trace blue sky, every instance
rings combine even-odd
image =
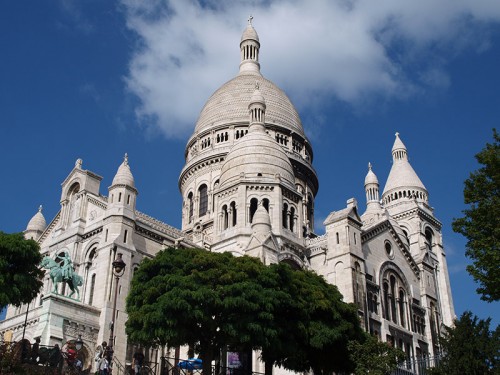
[[[465,239],[451,231],[451,222],[463,209],[462,183],[477,166],[474,156],[492,137],[492,127],[497,127],[500,114],[500,69],[500,2],[492,0],[352,1],[205,1],[202,5],[193,1],[99,1],[43,0],[2,2],[0,16],[0,160],[2,167],[0,231],[10,232],[23,231],[41,203],[48,223],[59,210],[60,185],[80,157],[84,167],[102,176],[101,193],[105,195],[126,151],[139,192],[137,209],[179,228],[181,200],[176,181],[183,164],[184,147],[203,105],[213,91],[238,73],[240,36],[251,13],[261,42],[261,72],[285,90],[297,108],[314,149],[314,165],[321,181],[316,203],[316,223],[321,223],[331,211],[344,208],[347,198],[356,197],[362,212],[365,204],[363,182],[370,161],[383,187],[391,166],[391,147],[397,130],[408,149],[411,164],[428,190],[430,203],[441,222],[457,316],[468,308],[482,318],[492,316],[497,325],[500,321],[500,304],[481,302],[475,291],[476,286],[465,270],[468,261],[464,256]]]

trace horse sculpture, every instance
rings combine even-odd
[[[64,277],[64,271],[60,265],[53,259],[46,255],[42,260],[40,267],[50,270],[49,274],[51,279],[54,286],[52,292],[58,294],[57,288],[59,283],[64,282],[68,285],[71,291],[68,297],[71,298],[76,292],[78,301],[80,297],[78,286],[79,287],[83,285],[83,278],[75,273],[71,271],[69,276]]]

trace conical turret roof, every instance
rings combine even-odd
[[[257,42],[259,42],[259,38],[257,33],[252,24],[253,17],[251,16],[250,16],[248,21],[248,25],[247,26],[243,32],[241,39],[241,43],[247,40],[253,40]]]
[[[396,138],[392,149],[393,159],[393,164],[383,191],[383,197],[387,194],[401,190],[408,190],[413,191],[415,190],[423,192],[427,195],[427,190],[414,170],[408,160],[407,150],[406,147],[401,140],[398,133],[396,133]]]
[[[112,183],[112,186],[117,185],[125,185],[136,188],[135,187],[135,185],[134,178],[131,172],[130,167],[128,163],[128,155],[126,154],[125,153],[124,160],[122,163],[119,167],[115,176]]]
[[[47,226],[46,221],[42,213],[42,207],[40,204],[38,212],[32,217],[27,226],[26,231],[32,231],[43,232]]]
[[[377,184],[378,186],[378,179],[374,172],[372,170],[372,166],[370,162],[368,165],[369,170],[365,178],[365,183],[364,181],[365,186],[369,184]]]

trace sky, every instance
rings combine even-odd
[[[492,140],[492,130],[500,117],[500,2],[496,0],[359,0],[219,1],[59,0],[7,0],[0,3],[0,159],[2,175],[0,186],[0,231],[22,232],[41,204],[48,224],[60,209],[61,185],[80,157],[85,168],[102,176],[101,192],[104,196],[126,152],[139,193],[137,209],[176,227],[181,227],[181,199],[177,183],[184,161],[184,148],[206,99],[219,87],[238,73],[240,37],[250,15],[259,35],[261,72],[286,92],[298,110],[314,151],[314,165],[321,183],[315,205],[316,232],[324,231],[321,224],[330,212],[344,208],[348,198],[356,197],[361,213],[365,208],[364,181],[370,161],[383,189],[392,163],[391,150],[397,131],[405,144],[413,167],[428,190],[435,215],[441,221],[456,314],[470,310],[481,318],[493,317],[493,324],[500,324],[500,304],[481,301],[475,290],[477,286],[464,268],[471,262],[464,255],[466,240],[451,230],[451,222],[463,211],[463,181],[479,166],[473,156]]]

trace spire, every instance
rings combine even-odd
[[[399,137],[399,133],[395,133],[396,138],[392,148],[393,162],[382,196],[382,200],[386,206],[392,202],[396,203],[404,200],[415,199],[418,201],[428,203],[428,193],[425,187],[412,167],[408,160],[407,148]]]
[[[240,74],[254,74],[261,75],[260,71],[259,56],[260,45],[259,38],[252,24],[253,17],[251,15],[248,20],[248,24],[242,35],[240,45],[241,57],[240,70]]]

